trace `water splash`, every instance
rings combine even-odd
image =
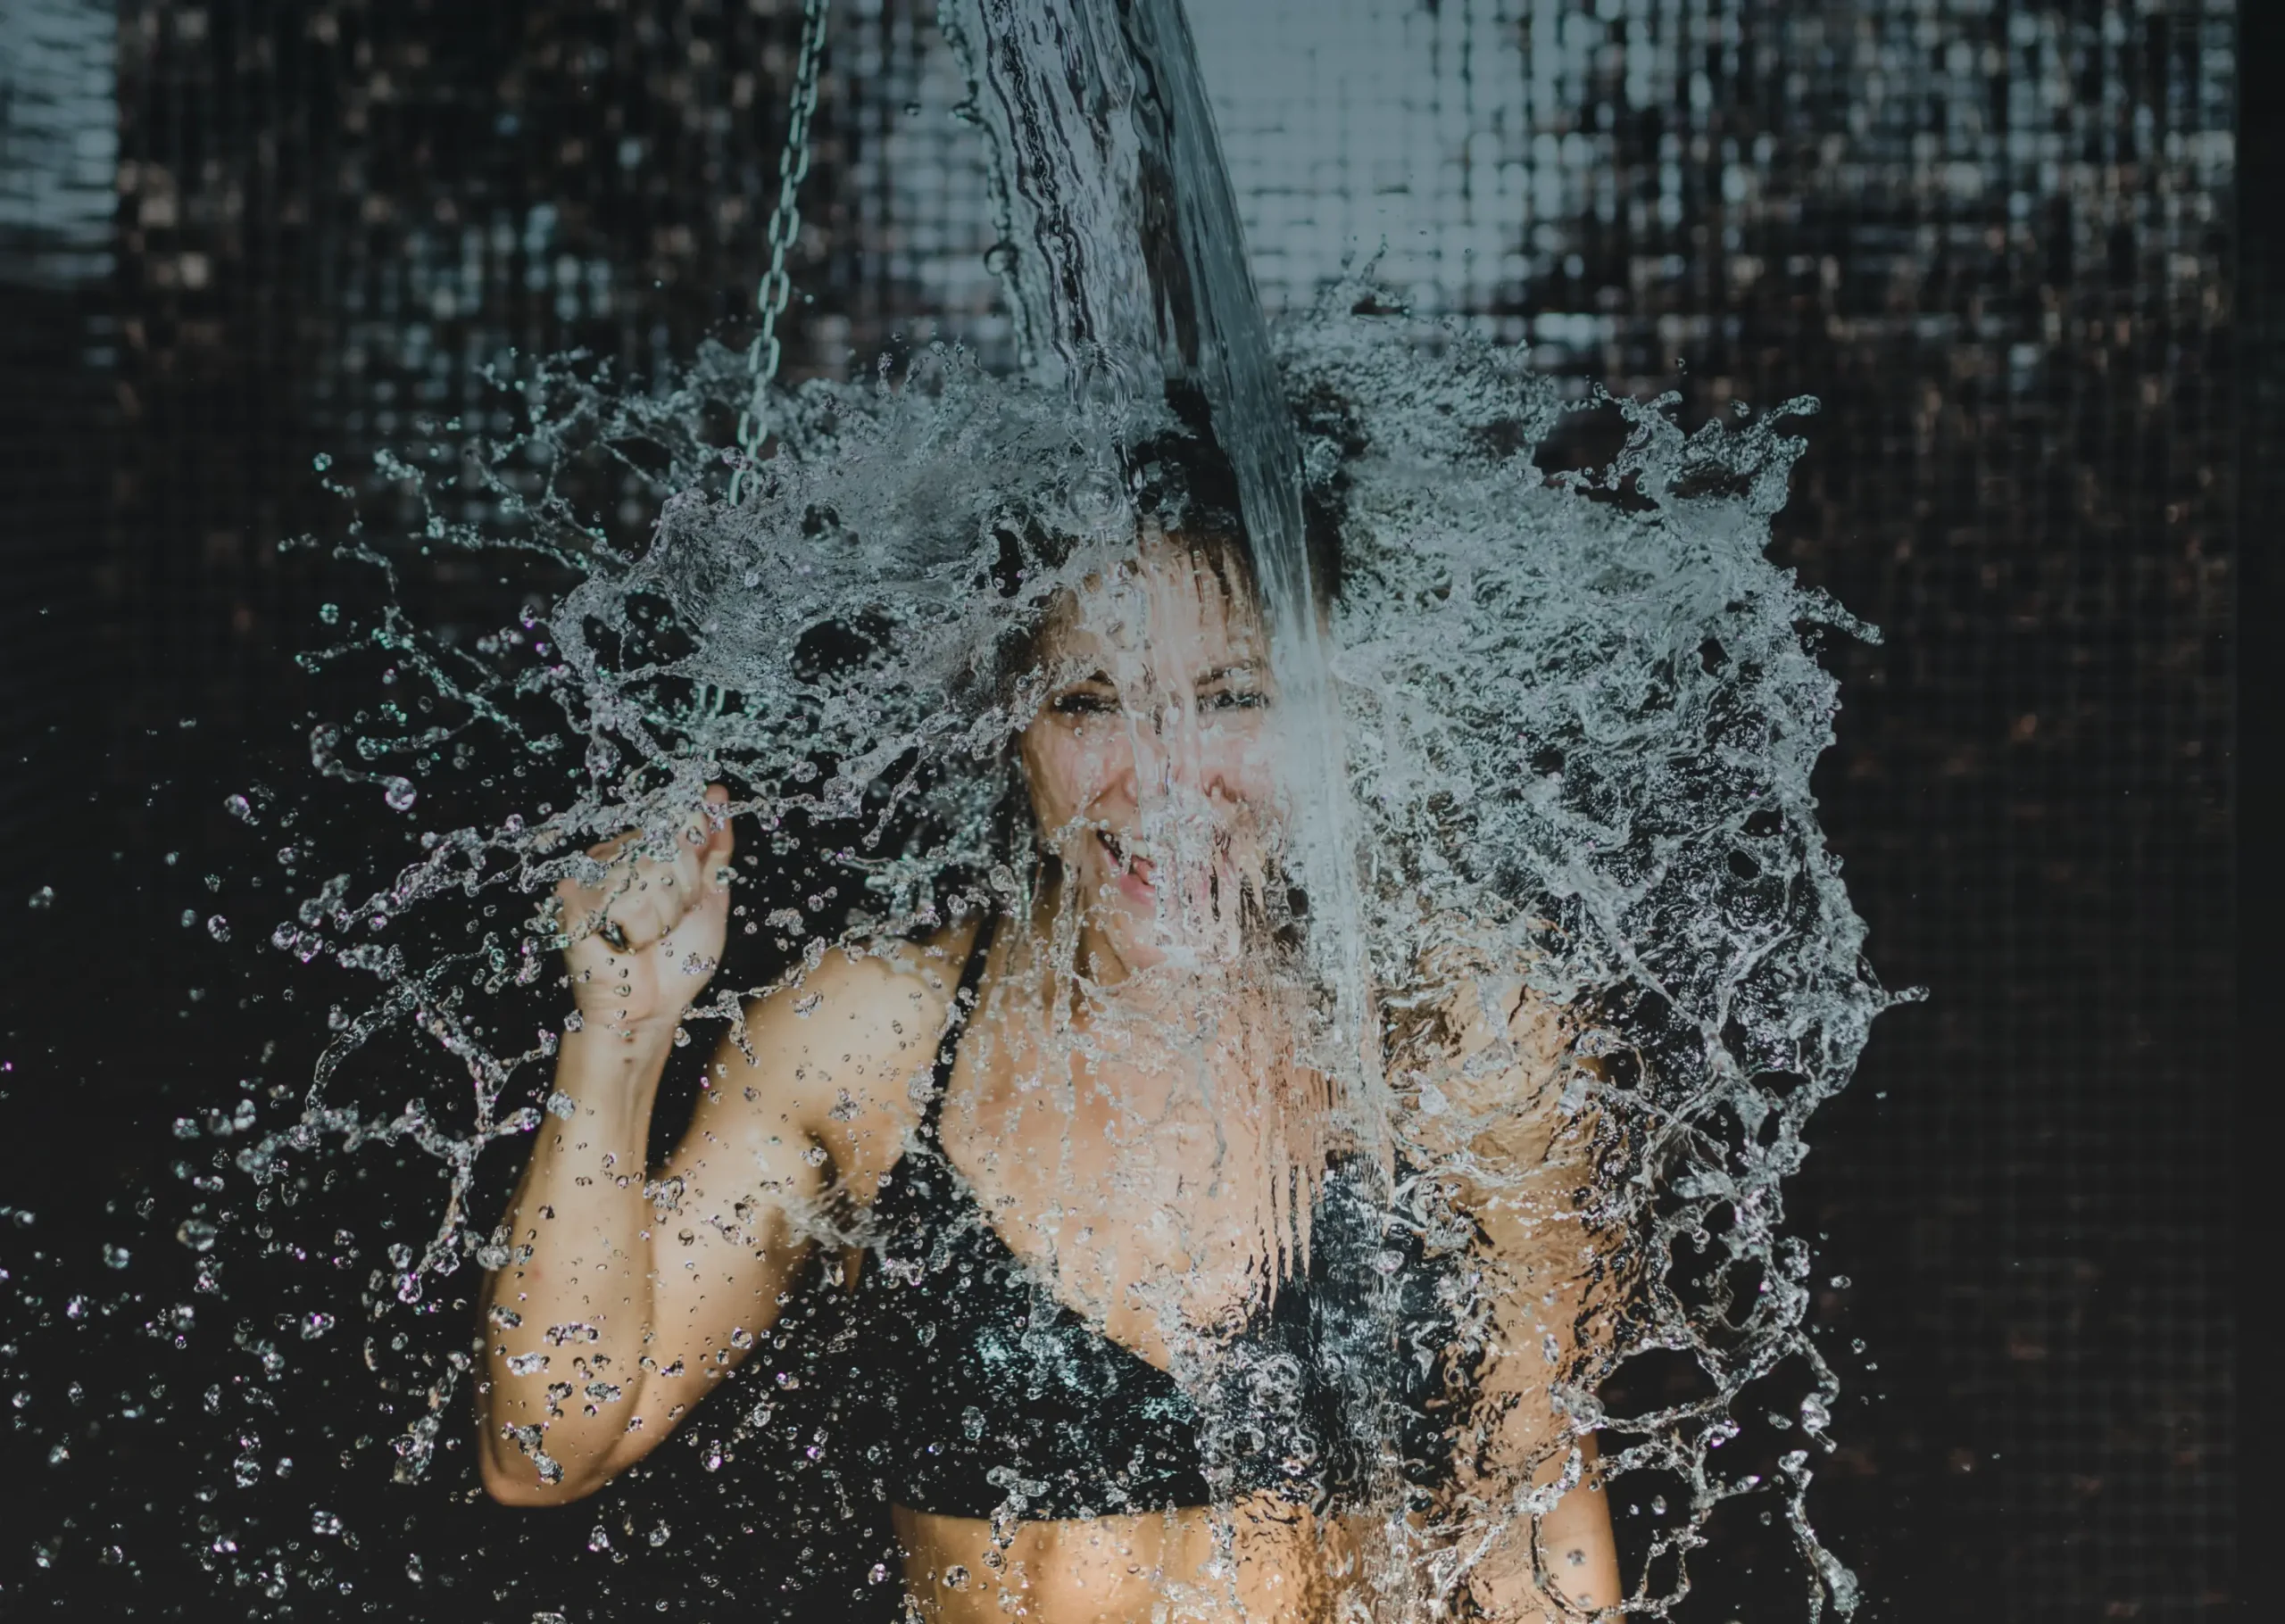
[[[1600,1437],[1612,1496],[1636,1473],[1677,1485],[1639,1607],[1663,1612],[1716,1507],[1742,1494],[1775,1496],[1810,1563],[1813,1610],[1852,1600],[1844,1572],[1816,1539],[1804,1499],[1839,1392],[1805,1330],[1807,1251],[1782,1233],[1782,1180],[1799,1164],[1809,1113],[1843,1082],[1885,996],[1861,965],[1862,933],[1816,829],[1808,775],[1829,738],[1835,693],[1809,642],[1816,627],[1865,631],[1761,556],[1809,404],[1685,435],[1663,402],[1605,402],[1632,430],[1616,460],[1594,475],[1547,478],[1531,453],[1568,410],[1510,353],[1351,310],[1350,289],[1285,334],[1280,357],[1315,500],[1340,512],[1349,576],[1330,638],[1362,865],[1358,948],[1379,991],[1391,1108],[1408,1161],[1392,1207],[1435,1247],[1462,1246],[1461,1193],[1532,1203],[1583,1294],[1566,1308],[1591,1354],[1560,1391],[1575,1430]],[[389,465],[420,497],[414,534],[483,556],[543,559],[573,577],[509,625],[447,641],[390,604],[312,662],[386,658],[404,725],[318,732],[312,762],[388,802],[420,783],[423,807],[465,804],[470,777],[515,762],[517,812],[421,833],[419,858],[380,883],[330,879],[276,930],[276,947],[372,976],[378,996],[342,1023],[301,1123],[239,1153],[256,1175],[323,1145],[418,1145],[447,1171],[452,1193],[427,1245],[399,1250],[376,1312],[412,1305],[467,1259],[491,1265],[502,1243],[469,1208],[480,1158],[538,1122],[561,1015],[504,1047],[505,1009],[545,1006],[563,926],[534,909],[593,842],[631,826],[667,835],[707,781],[723,781],[790,879],[758,886],[732,925],[785,966],[763,984],[719,989],[685,1023],[737,1023],[744,996],[797,987],[835,944],[919,934],[1017,891],[1000,811],[1013,783],[1009,741],[1036,703],[1005,657],[1059,595],[1133,544],[1132,493],[1102,478],[1104,447],[1142,445],[1170,426],[1155,404],[1072,410],[1061,391],[989,377],[941,351],[892,384],[807,386],[785,402],[786,445],[741,507],[708,493],[720,467],[696,437],[675,437],[739,385],[718,357],[671,388],[636,398],[544,373],[526,435],[454,460],[454,478],[516,495],[512,529],[436,520],[438,482]],[[1518,1473],[1429,1537],[1391,1522],[1375,1616],[1412,1617],[1463,1582],[1467,1550],[1550,1504]],[[1456,1056],[1409,1016],[1466,988],[1513,1003],[1521,987],[1563,1020],[1540,1036],[1550,1100],[1487,1095],[1528,1042]],[[562,493],[575,468],[627,468],[640,436],[660,521],[646,547],[620,550]],[[461,1081],[390,1111],[362,1099],[358,1054],[411,1039]],[[1803,1445],[1773,1464],[1732,1451],[1743,1396],[1790,1380]],[[1527,1260],[1460,1306],[1477,1342],[1520,1334],[1502,1315],[1557,1278]],[[1687,1401],[1610,1410],[1596,1389],[1656,1359],[1696,1368]],[[430,1460],[451,1379],[402,1444],[400,1471],[417,1477]],[[1009,584],[1012,538],[1051,534],[1063,541]],[[344,555],[386,576],[385,551],[361,538]],[[1550,1194],[1550,1165],[1591,1191],[1577,1202]],[[1515,1160],[1514,1131],[1529,1123],[1538,1150]]]
[[[247,1136],[234,1165],[266,1189],[321,1158],[411,1148],[444,1172],[446,1192],[422,1239],[389,1247],[370,1297],[372,1363],[418,1396],[394,1455],[405,1480],[428,1472],[470,1361],[426,1329],[452,1275],[512,1255],[478,1203],[481,1174],[560,1109],[546,1073],[568,1031],[558,953],[579,924],[545,906],[560,881],[596,877],[587,848],[627,830],[664,849],[709,782],[760,841],[732,927],[763,971],[691,1009],[683,1034],[742,1032],[750,998],[795,998],[835,947],[911,938],[1033,895],[1009,806],[1019,785],[1012,744],[1044,690],[1023,656],[1059,603],[1122,567],[1153,501],[1142,462],[1183,425],[1166,385],[1199,384],[1235,476],[1292,715],[1285,781],[1293,898],[1266,899],[1307,946],[1322,1020],[1294,1027],[1383,1174],[1366,1221],[1435,1259],[1474,1258],[1483,1214],[1505,1213],[1530,1237],[1435,1305],[1453,1340],[1421,1352],[1450,1386],[1445,1444],[1464,1455],[1507,1422],[1463,1378],[1492,1347],[1548,1342],[1563,1427],[1424,1515],[1407,1516],[1405,1417],[1355,1379],[1343,1397],[1381,1515],[1359,1587],[1375,1619],[1434,1617],[1581,1479],[1590,1435],[1613,1500],[1640,1483],[1657,1526],[1630,1611],[1671,1609],[1718,1508],[1746,1496],[1771,1500],[1799,1544],[1810,1616],[1855,1606],[1854,1580],[1815,1536],[1805,1497],[1832,1426],[1839,1385],[1806,1333],[1807,1251],[1783,1230],[1782,1190],[1813,1109],[1843,1083],[1883,1004],[1809,793],[1836,700],[1813,639],[1867,632],[1763,558],[1810,403],[1684,434],[1666,402],[1600,402],[1631,433],[1608,468],[1550,479],[1533,458],[1567,409],[1510,353],[1409,323],[1368,287],[1346,287],[1275,338],[1260,319],[1178,7],[1008,8],[962,7],[980,117],[1001,152],[1011,288],[1036,369],[1000,379],[940,349],[899,377],[800,388],[777,403],[780,451],[728,501],[720,428],[746,394],[737,358],[719,351],[645,391],[547,360],[510,383],[524,421],[500,439],[445,429],[448,455],[380,457],[371,486],[320,468],[365,510],[337,556],[378,578],[372,610],[328,607],[310,666],[383,693],[309,736],[308,828],[326,794],[371,797],[412,843],[392,874],[299,841],[303,895],[269,939],[278,951],[369,979],[370,997],[337,1015],[299,1122],[266,1134],[233,1117],[191,1131]],[[417,552],[481,562],[525,591],[523,613],[480,631],[416,613],[397,584],[398,561]],[[1388,1247],[1351,1251],[1348,1335],[1404,1338],[1417,1312]],[[1341,531],[1344,589],[1321,626],[1305,515]],[[1237,1412],[1209,1414],[1224,1448],[1289,1401],[1266,1366]],[[1762,1448],[1738,1417],[1774,1401],[1799,1446]],[[705,1446],[726,1456],[774,1425],[767,1401]],[[231,1249],[205,1221],[181,1241],[212,1267]]]
[[[1837,689],[1812,653],[1820,627],[1869,637],[1870,630],[1769,564],[1762,553],[1801,443],[1783,428],[1816,408],[1798,400],[1739,430],[1683,431],[1669,416],[1676,400],[1611,402],[1632,433],[1607,469],[1551,481],[1510,447],[1553,430],[1564,407],[1512,354],[1454,337],[1438,365],[1424,369],[1374,323],[1319,324],[1289,346],[1288,374],[1317,428],[1309,440],[1313,471],[1344,485],[1356,581],[1345,596],[1337,667],[1350,710],[1353,781],[1370,827],[1369,939],[1380,985],[1416,983],[1422,965],[1521,965],[1549,1007],[1578,1012],[1566,1108],[1600,1113],[1618,1151],[1587,1221],[1626,1239],[1604,1360],[1575,1373],[1569,1400],[1576,1424],[1603,1434],[1616,1493],[1630,1471],[1674,1474],[1687,1488],[1651,1555],[1685,1557],[1725,1498],[1777,1489],[1811,1572],[1810,1612],[1855,1607],[1854,1581],[1817,1540],[1803,1507],[1812,1452],[1824,1453],[1838,1382],[1806,1332],[1807,1249],[1782,1233],[1782,1181],[1800,1164],[1808,1115],[1847,1081],[1885,995],[1861,959],[1864,933],[1816,826],[1809,775],[1831,735]],[[1747,1389],[1781,1371],[1810,1391],[1798,1402],[1809,1449],[1785,1451],[1777,1473],[1720,1470]],[[1695,1365],[1697,1397],[1628,1414],[1605,1412],[1591,1388],[1632,1361],[1674,1363]],[[1410,1079],[1414,1108],[1446,1109],[1433,1070]],[[1668,1600],[1687,1589],[1678,1562]]]

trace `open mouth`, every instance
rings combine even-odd
[[[1152,882],[1154,869],[1151,860],[1142,855],[1127,839],[1111,831],[1098,828],[1095,832],[1097,839],[1108,855],[1122,885],[1148,890]]]

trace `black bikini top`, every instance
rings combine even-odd
[[[872,1205],[875,1235],[859,1280],[861,1339],[885,1432],[885,1483],[893,1499],[916,1511],[970,1518],[1069,1519],[1200,1506],[1265,1489],[1319,1508],[1353,1496],[1381,1446],[1362,1445],[1344,1415],[1342,1388],[1395,1402],[1405,1476],[1442,1475],[1438,1356],[1452,1326],[1417,1238],[1389,1230],[1362,1186],[1336,1164],[1321,1181],[1308,1275],[1282,1285],[1270,1309],[1226,1347],[1197,1394],[1066,1305],[1012,1254],[941,1147],[940,1119],[963,1030],[976,1002],[993,926],[986,922],[964,968],[935,1063],[933,1091],[912,1142]],[[1367,1297],[1392,1293],[1396,1313],[1367,1312]]]

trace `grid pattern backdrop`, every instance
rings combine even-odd
[[[1266,300],[1289,309],[1367,260],[1420,311],[1477,324],[1583,388],[1682,392],[1690,418],[1812,393],[1824,402],[1776,543],[1783,559],[1886,634],[1829,650],[1847,705],[1820,791],[1883,979],[1931,997],[1882,1020],[1858,1081],[1829,1112],[1793,1210],[1821,1256],[1818,1318],[1853,1397],[1812,1506],[1884,1620],[2177,1619],[2220,1611],[2232,1596],[2231,1285],[2225,1235],[2232,932],[2231,634],[2239,445],[2231,324],[2236,19],[2222,0],[1219,0],[1192,13]],[[25,1134],[78,1137],[87,1156],[29,1176],[59,1203],[164,1182],[164,1122],[188,1099],[227,1093],[245,1036],[183,1001],[218,972],[174,923],[227,848],[226,779],[303,708],[291,650],[311,639],[319,583],[278,543],[337,523],[311,461],[419,438],[419,418],[498,410],[485,369],[576,344],[638,377],[747,335],[800,17],[788,0],[0,1],[0,470],[10,490],[0,642],[0,911],[30,906],[0,1014],[7,1111]],[[793,372],[841,377],[939,336],[1007,360],[980,137],[956,117],[960,79],[922,0],[837,0],[787,336]],[[136,1515],[92,1468],[25,1464],[68,1514],[33,1554],[68,1597],[70,1562]],[[522,1532],[465,1563],[468,1616],[522,1617],[519,1573],[603,1558]],[[1756,1585],[1756,1530],[1707,1562],[1688,1618],[1786,1616]],[[486,583],[437,569],[411,588],[438,615],[486,609]],[[703,1612],[663,1564],[611,1580]],[[1608,450],[1586,418],[1550,460]],[[769,1591],[805,1562],[762,1542]]]

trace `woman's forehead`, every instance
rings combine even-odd
[[[1158,663],[1242,664],[1262,657],[1261,620],[1244,585],[1202,550],[1176,539],[1156,542],[1088,576],[1054,605],[1044,630],[1043,649],[1054,659],[1118,656]]]

